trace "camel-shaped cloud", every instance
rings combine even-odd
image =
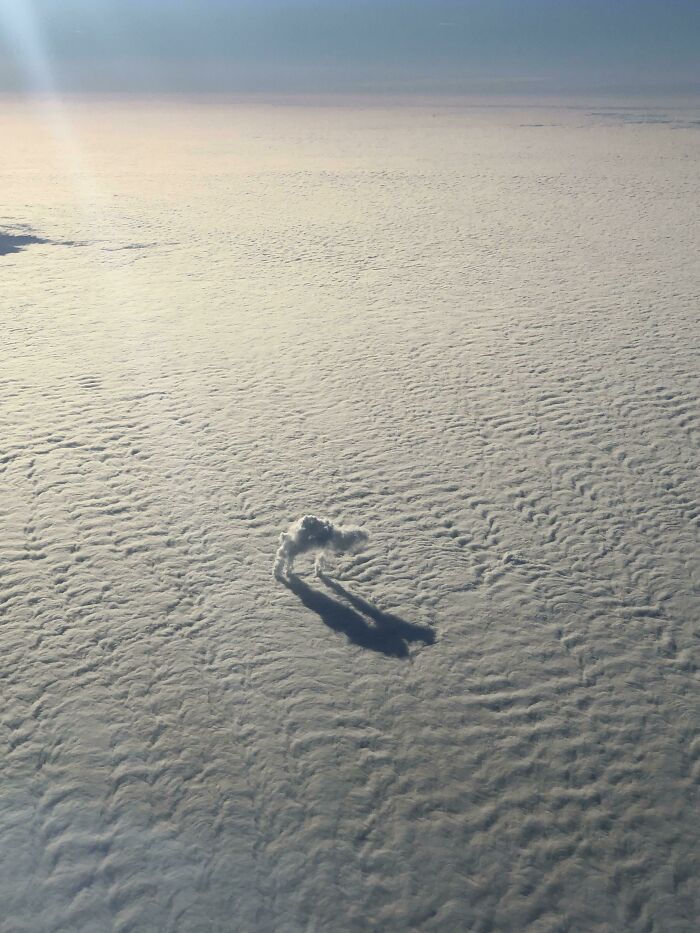
[[[273,569],[274,576],[281,580],[292,575],[294,559],[297,555],[311,551],[317,551],[317,558],[315,567],[317,574],[322,567],[323,555],[329,553],[355,553],[363,547],[368,539],[367,533],[357,526],[338,526],[329,520],[308,514],[303,516],[291,525],[288,530],[280,535],[279,544]]]

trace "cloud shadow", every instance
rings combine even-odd
[[[20,252],[30,245],[37,244],[43,244],[51,242],[44,238],[28,234],[14,234],[0,233],[0,256],[8,255]]]
[[[158,245],[157,243],[138,243],[116,244],[101,240],[90,241],[68,240],[55,240],[32,233],[30,226],[23,224],[19,224],[8,228],[7,227],[0,229],[0,257],[15,254],[25,250],[29,246],[37,244],[47,244],[56,246],[75,247],[80,247],[92,245],[98,246],[103,251],[112,252],[128,250],[147,250]]]
[[[420,641],[426,644],[433,644],[435,640],[434,632],[430,628],[409,623],[397,616],[383,612],[365,600],[350,593],[324,574],[319,576],[327,586],[350,602],[350,606],[310,586],[294,574],[279,580],[296,595],[305,606],[315,612],[329,628],[344,635],[353,643],[363,648],[381,653],[391,657],[405,658],[409,656],[408,642]]]

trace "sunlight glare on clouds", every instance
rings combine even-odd
[[[84,161],[61,98],[37,10],[33,0],[16,0],[0,4],[0,26],[9,47],[24,78],[26,90],[36,103],[64,162],[76,181],[85,176]]]
[[[13,0],[13,2],[5,2],[0,5],[0,23],[13,53],[26,75],[29,87],[37,94],[50,94],[54,92],[54,80],[42,39],[34,5],[32,0]]]

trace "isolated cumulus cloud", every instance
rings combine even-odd
[[[317,552],[316,571],[320,570],[323,553],[355,553],[363,547],[368,540],[368,536],[364,530],[355,526],[338,526],[329,520],[312,515],[305,515],[289,526],[288,530],[280,535],[279,544],[272,573],[280,579],[292,573],[294,558],[300,554],[310,552]]]

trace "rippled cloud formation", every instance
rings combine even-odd
[[[273,569],[274,577],[283,578],[292,574],[295,556],[308,552],[317,552],[316,571],[321,569],[323,555],[329,553],[355,553],[363,547],[368,539],[367,532],[356,526],[336,526],[332,521],[312,515],[305,515],[290,525],[288,530],[280,535],[279,544]]]

